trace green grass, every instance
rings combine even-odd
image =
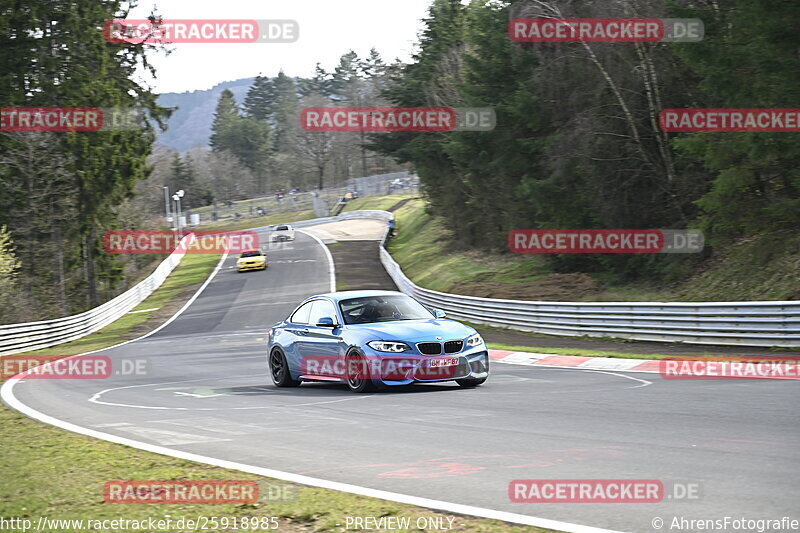
[[[716,256],[698,273],[680,287],[677,295],[682,299],[690,301],[703,301],[726,300],[738,301],[753,300],[800,300],[800,233],[795,231],[747,237],[716,251]]]
[[[526,300],[623,301],[730,301],[753,300],[800,300],[800,232],[753,236],[715,251],[712,258],[694,269],[690,278],[667,285],[656,280],[624,284],[612,284],[601,274],[554,274],[543,257],[535,254],[494,253],[474,250],[465,251],[440,219],[430,214],[423,199],[412,199],[396,211],[397,236],[390,241],[388,249],[408,277],[417,284],[433,290],[483,296]]]
[[[496,281],[515,284],[539,279],[548,272],[539,258],[509,257],[454,250],[451,243],[452,234],[444,227],[443,222],[429,214],[425,208],[425,200],[415,199],[408,202],[395,212],[397,228],[397,236],[390,241],[388,249],[394,258],[402,267],[406,275],[416,283],[430,289],[447,292],[453,290],[456,285],[476,281]]]
[[[359,210],[387,210],[399,202],[405,199],[418,197],[415,195],[399,195],[364,197],[352,200],[345,205],[343,212]]]
[[[408,516],[414,522],[417,517],[452,516],[412,506],[322,489],[306,487],[142,451],[72,433],[40,423],[3,406],[0,410],[0,442],[3,452],[0,458],[0,517],[28,517],[35,523],[40,515],[54,519],[116,519],[142,520],[151,517],[157,520],[208,517],[279,517],[281,531],[344,531],[345,516]],[[104,483],[113,480],[149,480],[254,480],[263,485],[287,487],[288,501],[271,501],[264,499],[255,504],[228,505],[113,505],[104,503],[103,492]],[[453,530],[493,533],[542,532],[547,530],[531,527],[513,526],[497,521],[456,516]],[[81,531],[101,531],[96,528]]]

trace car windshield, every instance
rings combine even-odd
[[[249,257],[254,257],[263,255],[261,251],[247,251],[242,253],[240,257],[244,258]]]
[[[404,295],[379,295],[343,300],[339,302],[343,317],[346,324],[357,324],[406,320],[430,319],[434,316],[423,306],[413,299]]]
[[[276,229],[276,231],[287,231],[289,230],[288,226],[278,226]]]

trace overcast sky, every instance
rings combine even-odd
[[[320,62],[326,70],[332,70],[341,54],[351,49],[363,57],[374,46],[388,62],[397,57],[407,61],[413,51],[422,18],[426,17],[429,0],[140,0],[140,4],[128,18],[146,18],[155,5],[164,19],[292,19],[299,23],[300,39],[293,43],[216,44],[169,44],[174,51],[168,56],[154,54],[151,59],[158,69],[158,79],[148,81],[158,93],[208,89],[220,82],[259,75],[275,76],[281,69],[290,76],[306,76],[312,74],[316,63]]]

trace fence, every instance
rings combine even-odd
[[[157,289],[180,262],[185,252],[185,246],[179,246],[178,249],[161,262],[151,275],[130,289],[98,307],[76,315],[55,319],[27,323],[0,325],[0,356],[45,348],[71,341],[97,331],[126,314],[144,300]],[[189,246],[195,239],[194,234],[188,234],[181,243]]]

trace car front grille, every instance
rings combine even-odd
[[[463,340],[455,340],[453,341],[448,341],[444,343],[444,352],[448,354],[456,353],[460,352],[463,348]]]
[[[438,342],[420,342],[422,343],[417,343],[417,347],[420,352],[425,355],[440,355],[442,352],[442,343]]]

